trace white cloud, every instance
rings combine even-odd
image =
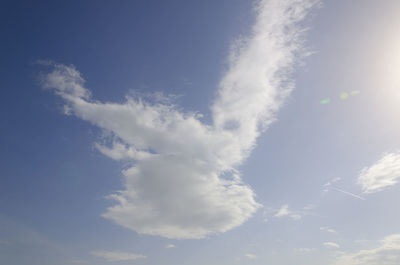
[[[111,148],[104,145],[98,144],[100,143],[95,143],[95,147],[102,153],[107,156],[115,160],[122,160],[139,159],[143,159],[151,156],[151,154],[147,152],[143,151],[136,150],[136,149],[125,145],[122,143],[117,141],[117,140],[113,140]]]
[[[288,205],[286,204],[287,205],[283,205],[274,216],[275,217],[281,217],[289,215]]]
[[[367,250],[361,250],[357,252],[353,253],[346,253],[338,256],[336,260],[333,264],[336,265],[392,265],[396,265],[400,264],[400,234],[394,234],[384,238],[380,243],[380,246],[376,248]]]
[[[175,248],[177,247],[173,244],[169,244],[165,245],[165,248]]]
[[[390,153],[386,154],[378,161],[373,165],[368,168],[364,168],[361,172],[358,178],[358,182],[361,186],[364,193],[372,193],[380,191],[390,186],[395,185],[400,177],[400,151],[395,153]]]
[[[90,253],[97,257],[99,257],[103,258],[108,261],[112,262],[117,261],[123,261],[134,260],[142,258],[146,258],[146,256],[138,254],[128,253],[116,251],[94,251]]]
[[[245,254],[246,257],[250,259],[256,259],[257,257],[257,255],[248,253],[249,254]]]
[[[301,49],[301,36],[304,30],[298,23],[318,0],[273,0],[269,1],[263,0],[257,4],[257,18],[250,37],[243,44],[232,51],[230,63],[227,71],[220,82],[218,95],[211,108],[213,124],[205,124],[200,121],[200,115],[180,111],[169,101],[160,96],[148,99],[138,96],[129,96],[124,103],[103,103],[93,99],[89,90],[83,86],[85,82],[80,73],[72,66],[52,64],[53,70],[42,76],[44,87],[53,90],[66,101],[68,112],[101,128],[112,135],[110,145],[100,144],[95,145],[99,151],[115,160],[127,160],[132,162],[132,166],[122,172],[124,180],[124,189],[109,196],[116,203],[102,215],[120,225],[142,234],[157,235],[169,238],[202,238],[208,235],[227,231],[245,222],[261,206],[254,199],[255,195],[252,189],[243,183],[236,167],[241,164],[255,146],[257,137],[275,118],[275,114],[292,89],[287,74],[292,69]],[[292,219],[300,218],[300,215],[293,214]]]
[[[287,204],[285,205],[284,205],[278,210],[274,216],[274,217],[278,218],[287,216],[295,220],[299,220],[303,217],[299,214],[297,213],[295,213],[289,210],[289,206]]]
[[[291,214],[290,217],[295,220],[299,220],[303,217],[299,214]]]
[[[328,248],[340,248],[339,244],[338,244],[334,242],[324,242],[323,245]]]
[[[342,179],[339,177],[335,177],[337,178],[334,178],[329,181],[323,185],[325,187],[330,186],[334,183],[338,182]]]
[[[314,248],[295,248],[294,250],[295,252],[304,253],[309,253],[315,250]]]
[[[321,232],[322,231],[325,231],[331,233],[337,233],[336,230],[333,229],[329,227],[325,226],[326,227],[320,227]]]

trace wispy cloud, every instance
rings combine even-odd
[[[342,193],[350,196],[361,200],[365,200],[366,199],[362,197],[353,193],[346,191],[336,188],[332,188],[335,190]]]
[[[89,122],[112,134],[109,144],[96,144],[97,150],[115,160],[131,160],[133,165],[122,172],[125,186],[123,190],[108,196],[116,202],[102,215],[120,225],[144,234],[157,235],[169,238],[202,238],[208,235],[227,231],[245,222],[261,206],[255,200],[253,190],[242,182],[240,174],[235,168],[243,162],[255,145],[257,137],[275,120],[275,114],[293,88],[287,74],[292,69],[301,49],[301,36],[304,30],[298,23],[305,17],[309,9],[319,1],[315,0],[297,1],[263,0],[258,2],[256,10],[257,16],[251,35],[232,51],[228,68],[219,85],[218,95],[211,107],[213,124],[202,124],[200,115],[181,111],[163,97],[146,98],[142,96],[128,96],[125,103],[103,103],[93,99],[81,75],[74,67],[51,63],[52,70],[42,76],[43,86],[54,91],[65,100],[67,112]]]
[[[284,217],[286,216],[291,218],[295,220],[299,220],[303,217],[300,214],[293,212],[289,210],[289,206],[287,204],[285,205],[284,205],[278,210],[274,216],[274,217],[281,218],[279,217]]]
[[[320,227],[321,232],[322,231],[325,231],[331,233],[337,233],[336,230],[333,229],[329,227],[325,226],[326,227]]]
[[[372,166],[364,168],[361,172],[358,178],[358,182],[361,186],[364,193],[372,193],[380,191],[388,187],[396,184],[400,178],[400,151],[395,153],[390,153],[386,154]]]
[[[300,253],[309,253],[313,251],[315,251],[315,249],[313,248],[295,248],[294,251]]]
[[[177,247],[173,244],[169,244],[165,245],[165,248],[175,248]]]
[[[247,257],[249,259],[256,259],[257,257],[257,255],[248,253],[244,255],[246,256],[244,257]]]
[[[340,248],[340,245],[334,242],[324,242],[323,245],[328,248]]]
[[[91,254],[97,257],[103,258],[108,261],[112,262],[117,261],[126,261],[139,259],[144,258],[146,258],[146,256],[139,254],[128,253],[116,251],[92,251]]]
[[[283,205],[277,212],[274,216],[275,217],[281,217],[289,215],[290,213],[288,209],[288,205],[286,204],[287,205]]]
[[[340,177],[336,177],[325,183],[323,186],[324,187],[323,192],[327,192],[332,189],[334,190],[342,193],[353,197],[359,199],[364,200],[366,199],[356,194],[331,186],[334,184],[340,181],[341,179]]]
[[[362,250],[352,253],[345,253],[338,256],[333,264],[336,265],[383,265],[381,264],[390,265],[398,265],[400,261],[400,234],[394,234],[384,238],[380,243],[380,246],[372,249]]]
[[[332,184],[340,181],[342,179],[339,177],[335,177],[337,178],[334,178],[327,182],[322,186],[326,187],[331,186]]]

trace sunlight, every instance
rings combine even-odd
[[[379,78],[381,83],[382,81],[384,85],[390,88],[395,88],[394,90],[392,89],[391,90],[394,94],[389,95],[399,97],[400,95],[400,39],[398,35],[392,34],[391,38],[385,40],[380,51],[377,53],[380,58],[378,63],[379,71]]]

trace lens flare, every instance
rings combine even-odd
[[[349,94],[345,92],[344,92],[340,94],[340,98],[343,99],[347,99],[349,96]]]
[[[322,104],[327,104],[331,101],[330,100],[329,98],[325,99],[324,99],[319,102]]]
[[[362,92],[359,90],[353,90],[349,92],[342,92],[339,96],[340,99],[345,100],[349,98],[351,96],[355,96],[360,94]],[[320,104],[327,104],[331,102],[331,99],[329,98],[325,98],[320,101]]]

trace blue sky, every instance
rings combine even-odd
[[[0,181],[0,264],[204,264],[309,264],[351,265],[400,264],[400,214],[398,210],[400,167],[400,77],[399,1],[318,1],[314,0],[228,1],[100,1],[3,1],[1,12],[1,99]]]

